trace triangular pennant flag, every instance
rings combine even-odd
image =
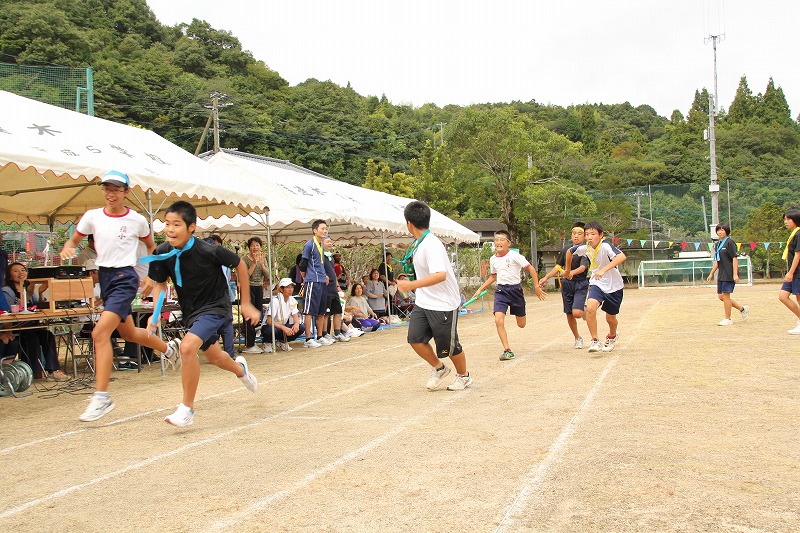
[[[631,244],[633,239],[627,239],[627,245],[630,247]]]
[[[778,242],[777,245],[778,248],[782,248],[783,246],[783,242],[781,241],[782,242]]]
[[[698,242],[694,242],[695,249],[696,251],[699,250],[700,244],[702,243]]]
[[[684,242],[681,242],[681,250],[684,251],[685,251],[686,248],[688,243],[686,241],[682,241]]]
[[[674,242],[675,241],[669,241],[669,244],[668,242],[670,249],[673,246]]]
[[[749,243],[752,251],[754,251],[756,247],[757,243],[758,242],[752,241]]]
[[[709,251],[713,252],[714,250],[714,244],[713,242],[709,242],[708,245]]]
[[[659,245],[661,241],[654,241],[654,248],[657,248]]]
[[[771,243],[769,242],[765,242],[764,245],[765,250],[769,250],[768,249]]]
[[[613,240],[614,244],[618,244],[618,243],[620,239],[621,238],[616,237],[615,236]]]
[[[741,249],[742,243],[740,242],[738,242],[736,243],[737,249]]]
[[[647,240],[640,240],[640,244],[642,248],[644,248],[646,241]]]

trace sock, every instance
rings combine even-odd
[[[105,399],[109,397],[109,393],[106,391],[96,391],[94,394],[96,397]]]
[[[443,365],[435,370],[440,371],[444,370],[445,366],[446,365],[442,364]]]
[[[342,334],[342,330],[340,329],[336,329],[338,330],[334,330],[334,334],[336,335],[340,335]]]

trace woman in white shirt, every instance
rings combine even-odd
[[[378,269],[373,269],[370,273],[370,280],[366,283],[365,292],[369,305],[378,317],[389,315],[386,309],[387,297],[386,287],[380,279],[380,273]]]

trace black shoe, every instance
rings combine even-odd
[[[136,362],[132,361],[125,361],[118,364],[118,370],[138,370],[138,365]]]

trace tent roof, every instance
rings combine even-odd
[[[266,199],[255,191],[237,191],[224,187],[225,181],[218,178],[218,173],[201,160],[151,131],[92,117],[29,99],[4,91],[0,91],[0,186],[0,220],[7,222],[65,222],[77,220],[87,209],[104,206],[104,199],[92,183],[112,168],[130,175],[132,189],[130,203],[137,210],[148,211],[145,192],[149,190],[153,205],[157,207],[183,197],[191,200],[202,217],[241,213],[267,207]]]
[[[277,242],[303,241],[309,238],[311,221],[322,218],[328,222],[331,236],[338,241],[345,238],[354,243],[380,242],[383,235],[390,242],[407,242],[409,237],[403,215],[404,207],[413,200],[352,185],[314,173],[285,161],[235,152],[220,152],[209,159],[209,164],[228,181],[248,190],[259,191],[269,199],[269,219],[270,231]],[[201,231],[222,233],[249,232],[266,227],[266,215],[251,214],[203,221],[198,225]],[[479,236],[451,219],[433,210],[430,230],[444,240],[451,242],[479,242]]]

